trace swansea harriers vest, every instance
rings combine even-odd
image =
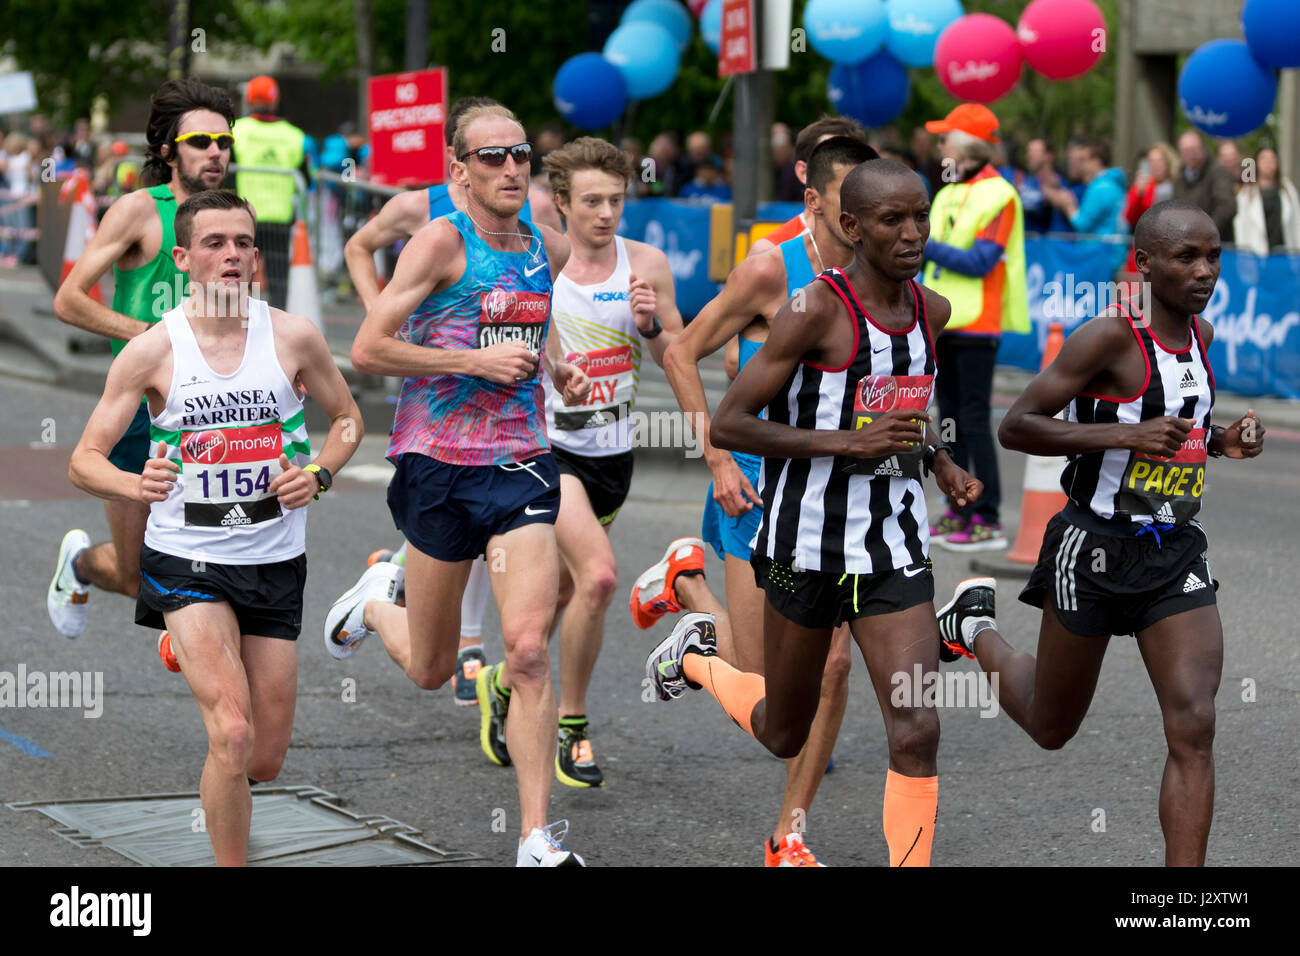
[[[250,298],[244,359],[236,372],[220,376],[207,365],[182,305],[162,317],[171,342],[173,364],[172,383],[164,410],[150,419],[151,458],[163,442],[167,456],[182,470],[167,499],[152,504],[144,538],[149,547],[169,555],[220,564],[249,565],[289,560],[305,552],[306,507],[285,511],[268,486],[282,471],[278,459],[283,451],[292,465],[305,466],[311,458],[302,405],[277,359],[269,309],[264,301]]]

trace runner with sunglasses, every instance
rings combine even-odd
[[[344,258],[349,274],[366,311],[372,311],[380,293],[375,254],[409,238],[432,220],[465,209],[466,189],[452,180],[445,183],[403,193],[389,199],[377,214],[352,236],[345,245]],[[452,689],[456,705],[467,707],[476,705],[476,677],[487,662],[480,633],[490,590],[486,561],[474,562],[461,604],[461,631],[456,670],[452,678]],[[456,158],[453,148],[453,138],[461,117],[473,107],[500,105],[488,97],[462,97],[454,102],[449,110],[445,127],[446,163],[448,170]],[[372,552],[367,563],[390,561],[404,568],[406,547],[404,542],[394,550],[382,549]],[[526,198],[518,216],[521,222],[531,222],[530,205]],[[405,599],[399,586],[399,601]]]
[[[82,255],[60,287],[54,299],[54,313],[65,323],[110,338],[113,356],[185,298],[186,277],[178,270],[171,252],[176,243],[173,225],[177,207],[193,194],[220,186],[231,158],[233,109],[227,93],[191,78],[165,82],[153,95],[147,126],[147,157],[141,179],[147,187],[121,197],[111,205]],[[93,545],[86,531],[76,528],[64,536],[47,596],[47,609],[55,629],[73,639],[84,631],[90,586],[136,598],[140,579],[140,555],[149,513],[148,505],[138,500],[105,500],[111,541]],[[150,455],[148,410],[143,400],[129,426],[108,456],[113,466],[140,475]],[[98,301],[97,284],[111,266],[114,274],[114,293],[111,308]]]
[[[467,191],[466,209],[436,220],[415,234],[399,258],[394,277],[367,315],[352,347],[353,365],[363,373],[404,376],[388,452],[397,469],[387,494],[393,520],[408,542],[405,576],[411,581],[405,609],[394,604],[400,568],[389,562],[374,563],[328,610],[324,634],[326,647],[334,658],[349,658],[365,638],[377,633],[391,656],[419,687],[434,690],[449,681],[455,669],[459,621],[456,612],[473,562],[486,553],[500,613],[512,701],[505,732],[519,787],[522,830],[515,861],[520,866],[581,866],[582,859],[562,846],[567,823],[546,824],[557,733],[546,643],[556,606],[559,560],[554,528],[560,501],[559,474],[547,443],[539,372],[543,366],[567,406],[582,403],[590,390],[587,375],[560,355],[558,336],[549,335],[552,283],[569,257],[569,242],[548,228],[519,223],[518,216],[528,189],[530,152],[521,125],[504,106],[467,110],[456,129],[451,177]],[[407,342],[395,337],[405,324]]]

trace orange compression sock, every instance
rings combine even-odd
[[[716,698],[725,711],[741,729],[753,736],[751,716],[754,708],[765,696],[765,680],[761,675],[740,671],[715,656],[687,653],[682,660],[682,670],[688,680],[701,685]]]
[[[890,852],[890,866],[929,866],[937,812],[938,776],[918,778],[904,776],[889,769],[887,773],[883,811],[883,828]]]

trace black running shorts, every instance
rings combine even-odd
[[[230,605],[236,616],[241,634],[296,640],[301,629],[306,566],[305,554],[285,561],[254,565],[236,565],[204,563],[163,553],[144,545],[141,552],[141,581],[137,598],[136,623],[151,628],[165,628],[164,614],[195,603],[224,601]]]
[[[1136,536],[1129,525],[1124,530],[1070,504],[1048,522],[1038,561],[1019,599],[1041,609],[1049,600],[1060,623],[1073,634],[1087,636],[1135,635],[1163,619],[1188,610],[1215,604],[1218,584],[1211,576],[1206,535],[1196,521],[1167,532],[1148,531]]]
[[[846,574],[816,571],[796,571],[755,551],[750,560],[754,570],[756,585],[765,592],[769,604],[783,616],[801,626],[809,628],[827,628],[860,618],[902,611],[917,605],[934,601],[934,582],[930,560],[901,569],[868,574]]]
[[[518,464],[472,466],[446,463],[425,455],[407,452],[400,455],[386,497],[397,529],[421,552],[441,561],[458,562],[483,556],[490,538],[531,523],[555,524],[560,502],[559,473],[552,455],[545,453]]]
[[[553,446],[552,452],[560,473],[573,475],[581,482],[592,506],[593,511],[602,526],[608,526],[614,521],[629,492],[633,471],[633,452],[628,452],[607,456],[583,456]]]

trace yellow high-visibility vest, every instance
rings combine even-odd
[[[926,263],[924,285],[949,299],[953,312],[945,330],[998,336],[1004,331],[1027,333],[1030,329],[1027,299],[1022,206],[1015,188],[989,165],[970,180],[947,185],[935,195],[930,214],[930,238],[963,249],[969,249],[1009,202],[1013,205],[1013,219],[1002,258],[985,277],[966,276],[931,262]]]
[[[304,135],[301,129],[283,119],[267,122],[248,115],[237,120],[232,129],[235,138],[234,161],[243,166],[295,170],[301,167],[304,156]],[[294,219],[295,180],[293,176],[270,173],[236,172],[235,193],[252,203],[258,222],[279,223],[292,223]]]

